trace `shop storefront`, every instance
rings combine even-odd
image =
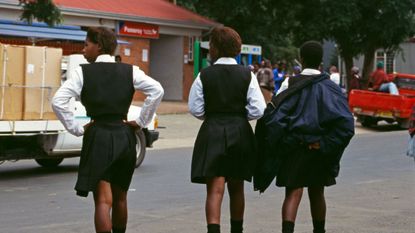
[[[94,0],[83,1],[59,0],[54,1],[61,10],[65,24],[51,28],[39,22],[29,26],[19,21],[21,11],[18,1],[0,1],[0,43],[47,46],[63,48],[64,55],[81,53],[86,33],[85,28],[92,26],[105,26],[113,29],[117,34],[119,47],[115,53],[121,57],[122,62],[137,65],[146,73],[160,82],[165,90],[165,100],[182,101],[187,101],[188,95],[193,78],[193,66],[192,51],[193,41],[207,31],[219,24],[163,0],[121,1],[111,0],[102,1]],[[135,97],[136,101],[144,98],[138,93]]]

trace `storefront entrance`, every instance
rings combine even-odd
[[[159,39],[151,40],[150,45],[150,76],[160,82],[164,89],[165,94],[163,99],[165,100],[182,101],[183,97],[183,37],[178,36],[174,36],[160,35]]]

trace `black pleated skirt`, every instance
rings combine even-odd
[[[296,146],[291,146],[288,153],[287,152],[281,160],[280,167],[276,179],[276,185],[280,187],[300,188],[301,187],[326,186],[330,186],[336,184],[336,180],[331,174],[331,166],[327,157],[321,154],[316,150],[310,150],[305,146],[298,145]]]
[[[83,144],[79,166],[78,177],[75,188],[78,196],[87,196],[90,191],[95,191],[99,181],[103,180],[116,185],[128,192],[135,166],[136,156],[136,139],[134,129],[127,125],[121,120],[115,120],[113,121],[100,121],[92,123],[86,131],[83,138]]]
[[[214,117],[208,117],[203,123],[197,136],[193,152],[191,170],[191,182],[196,183],[206,183],[206,178],[223,177],[242,180],[251,181],[256,163],[256,144],[252,128],[246,117],[236,116],[216,116]]]

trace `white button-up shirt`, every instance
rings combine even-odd
[[[73,96],[79,101],[83,85],[83,77],[82,68],[78,67],[70,74],[69,78],[58,90],[54,96],[52,102],[52,107],[58,118],[69,132],[74,135],[79,136],[83,135],[84,131],[83,125],[78,124],[74,119],[74,114],[70,109],[70,100]],[[133,66],[133,83],[135,90],[142,91],[147,96],[142,107],[140,116],[135,120],[140,127],[145,127],[150,123],[158,105],[160,104],[164,91],[160,83],[148,76],[141,70],[137,66]],[[96,62],[115,62],[114,57],[106,54],[97,57]]]
[[[251,81],[248,89],[247,98],[247,102],[246,109],[248,113],[248,120],[258,119],[263,115],[266,105],[265,101],[260,89],[256,76],[251,72]],[[204,119],[205,111],[204,107],[205,105],[204,100],[203,87],[202,82],[200,78],[200,72],[192,85],[190,92],[188,105],[190,113],[197,118],[202,120]],[[224,57],[219,59],[214,63],[217,64],[233,65],[238,64],[234,58],[226,58]]]
[[[301,75],[318,75],[322,73],[319,70],[307,68],[301,72]],[[280,94],[283,91],[287,89],[288,89],[289,85],[288,86],[289,78],[288,76],[283,82],[280,88],[277,92],[276,95]]]

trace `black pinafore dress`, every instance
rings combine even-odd
[[[256,162],[256,144],[252,128],[248,121],[246,108],[247,102],[247,94],[251,78],[251,71],[244,67],[239,65],[221,65],[217,64],[202,70],[200,76],[203,87],[204,100],[205,104],[205,119],[198,133],[193,152],[191,171],[191,182],[196,183],[206,183],[206,178],[221,177],[242,180],[251,181]]]
[[[127,64],[119,63],[94,63],[92,64],[82,65],[83,79],[83,86],[81,94],[81,102],[85,106],[88,116],[91,117],[92,122],[86,130],[84,134],[77,182],[75,188],[78,196],[87,196],[90,191],[94,192],[99,181],[103,180],[118,186],[123,190],[127,191],[130,185],[135,166],[136,154],[136,139],[134,129],[124,123],[126,119],[133,96],[134,92],[132,66]]]

